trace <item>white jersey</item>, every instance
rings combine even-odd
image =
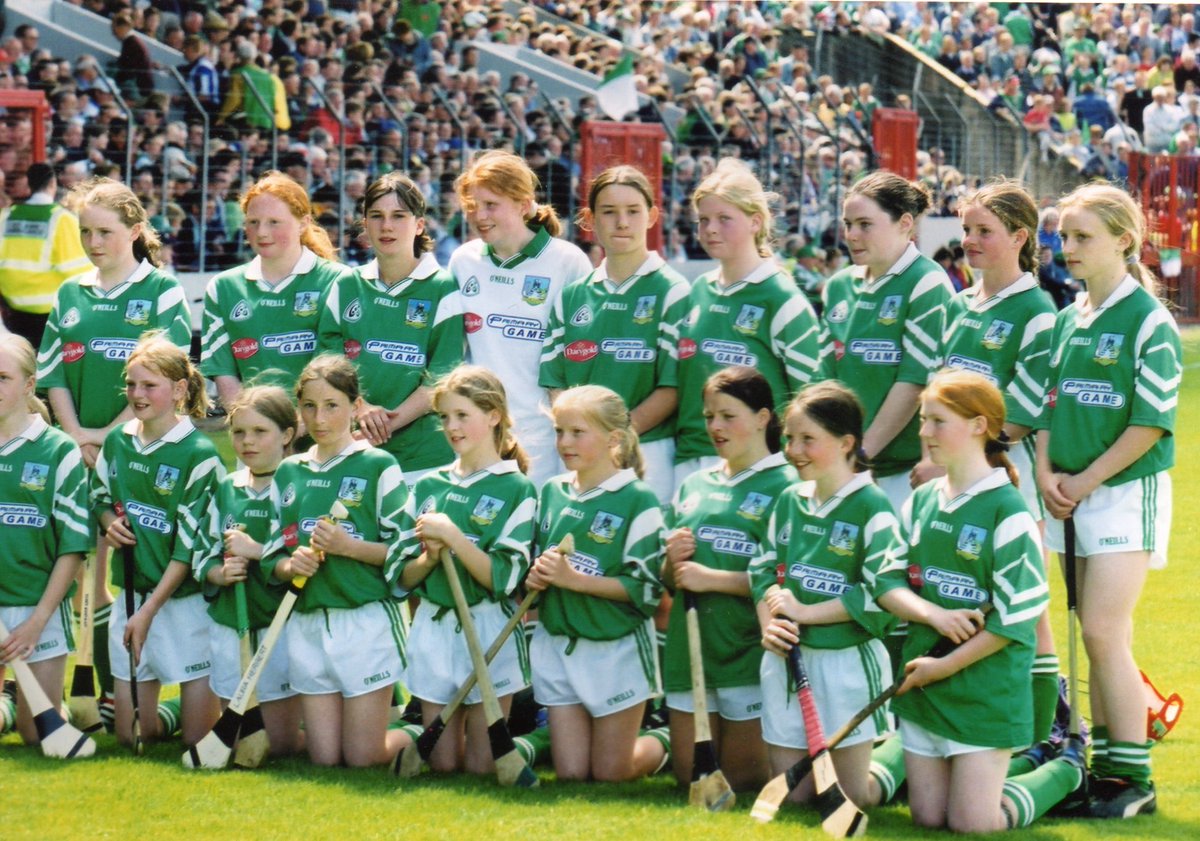
[[[463,244],[452,255],[449,266],[463,298],[469,361],[494,371],[504,385],[510,412],[521,442],[531,454],[548,444],[553,453],[553,435],[548,413],[547,393],[538,383],[541,350],[551,309],[565,285],[589,274],[593,267],[584,253],[573,244],[550,236],[544,229],[539,229],[532,240],[508,260],[500,261],[486,243],[477,239]]]

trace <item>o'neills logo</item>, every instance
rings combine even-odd
[[[689,338],[685,338],[680,340],[678,348],[678,355],[680,360],[690,358],[696,354],[697,350],[697,345],[695,341]]]
[[[567,360],[570,361],[580,363],[590,360],[597,356],[599,352],[599,348],[596,343],[586,340],[578,340],[566,346],[564,353]]]
[[[63,361],[69,364],[77,361],[83,357],[85,353],[85,345],[77,342],[71,342],[65,344],[62,351]]]
[[[362,347],[359,341],[352,339],[346,339],[343,344],[344,350],[344,354],[348,359],[353,360],[357,358],[360,355]]]
[[[464,323],[466,332],[471,333],[478,332],[483,326],[483,320],[481,316],[475,313],[467,312],[464,317]]]
[[[233,354],[237,359],[247,359],[255,355],[259,348],[257,340],[248,337],[234,341],[231,346]]]

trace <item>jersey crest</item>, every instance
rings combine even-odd
[[[461,293],[463,296],[470,297],[477,296],[480,292],[480,284],[475,276],[471,276],[461,289]]]
[[[579,308],[570,319],[571,326],[585,326],[591,323],[593,319],[591,311],[585,304]]]
[[[749,492],[739,507],[737,512],[738,516],[755,521],[761,520],[765,513],[773,497],[755,492]]]
[[[828,312],[826,316],[829,321],[836,323],[845,322],[849,315],[849,306],[847,302],[843,300],[833,306]]]
[[[131,325],[136,325],[140,326],[149,324],[152,306],[152,302],[144,299],[132,299],[127,304],[124,320]]]
[[[748,335],[755,335],[758,331],[765,312],[764,308],[748,304],[744,304],[734,323],[734,329],[741,333]]]
[[[1123,334],[1107,333],[1102,332],[1093,358],[1099,365],[1110,366],[1117,363],[1125,336]]]
[[[367,479],[349,476],[342,479],[338,492],[338,498],[348,507],[355,507],[361,504],[365,496],[367,485]]]
[[[471,522],[483,527],[490,526],[504,506],[504,501],[487,495],[482,495],[476,504],[470,518]]]
[[[895,323],[899,316],[899,312],[903,301],[903,297],[899,295],[891,295],[884,298],[879,310],[878,321],[880,324],[889,325]]]
[[[982,340],[982,346],[990,350],[997,350],[1004,346],[1015,326],[1012,323],[997,319],[992,322]]]
[[[167,465],[160,465],[154,481],[154,490],[161,495],[168,495],[173,492],[178,482],[180,475],[180,469]]]
[[[429,322],[431,303],[429,300],[413,299],[408,302],[405,322],[408,326],[420,329],[428,326]]]
[[[80,322],[80,314],[78,308],[72,307],[65,313],[60,322],[62,328],[69,328],[74,326]]]
[[[436,499],[432,496],[428,496],[420,506],[417,512],[418,516],[434,512],[436,507]]]
[[[49,465],[29,462],[25,462],[20,482],[20,487],[31,492],[39,492],[45,489],[49,473]]]
[[[281,498],[281,506],[289,506],[294,503],[296,495],[295,484],[288,484],[284,489]]]
[[[600,510],[595,517],[587,533],[588,537],[597,543],[606,544],[610,543],[615,539],[617,531],[623,526],[624,518]]]
[[[852,556],[855,552],[860,528],[856,525],[850,524],[840,521],[835,521],[830,531],[829,548],[835,554],[843,556]]]
[[[651,322],[654,318],[657,301],[657,295],[640,296],[636,303],[633,315],[633,322],[636,324],[646,324]]]
[[[342,316],[344,321],[351,323],[358,322],[362,316],[362,307],[359,299],[355,298],[345,308]]]
[[[965,524],[960,532],[957,543],[957,554],[964,559],[973,561],[979,559],[988,534],[987,530],[977,526]]]
[[[294,299],[294,305],[293,310],[295,315],[299,317],[308,317],[316,314],[318,309],[319,291],[314,290],[297,292]]]
[[[790,537],[792,528],[790,523],[779,530],[775,538],[777,545],[787,545],[790,541]]]
[[[546,302],[550,285],[550,278],[545,276],[525,275],[521,296],[524,301],[531,306],[538,306]]]
[[[238,301],[231,310],[229,317],[231,321],[237,322],[246,321],[251,317],[252,313],[251,309],[247,301],[243,299]]]

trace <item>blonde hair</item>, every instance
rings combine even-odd
[[[146,260],[156,267],[162,266],[159,255],[162,245],[160,238],[150,223],[146,210],[132,190],[128,186],[109,178],[98,177],[89,179],[74,187],[65,205],[78,215],[87,206],[103,207],[116,214],[121,224],[130,229],[140,225],[140,233],[133,243],[133,255],[139,261]]]
[[[511,153],[492,149],[479,155],[455,181],[455,190],[464,212],[472,212],[474,205],[473,191],[478,187],[483,187],[522,205],[531,202],[535,205],[533,214],[525,220],[527,225],[542,227],[552,236],[558,237],[563,231],[561,220],[550,204],[537,204],[535,200],[539,180],[523,158]]]
[[[497,452],[503,459],[516,461],[522,473],[527,473],[529,465],[529,458],[512,432],[513,423],[508,409],[504,386],[496,375],[486,368],[472,365],[461,365],[437,383],[433,391],[432,404],[435,411],[440,411],[439,402],[445,395],[454,394],[470,401],[484,413],[494,411],[499,415],[499,422],[493,429],[493,442]]]
[[[922,399],[938,402],[960,417],[967,419],[982,417],[986,423],[984,451],[991,466],[1004,468],[1013,484],[1017,485],[1019,480],[1016,469],[1007,456],[1008,442],[1003,429],[1006,417],[1006,410],[1003,396],[998,387],[983,375],[962,369],[944,369],[933,376],[922,394]]]
[[[27,381],[36,378],[37,360],[36,351],[27,339],[17,334],[8,333],[0,336],[0,353],[8,353],[16,363],[18,371]],[[37,397],[32,387],[26,397],[29,412],[39,414],[47,423],[51,422],[49,411],[43,401]]]
[[[182,380],[187,381],[187,392],[180,408],[191,418],[204,418],[209,404],[204,379],[197,368],[193,365],[186,352],[171,342],[163,331],[152,331],[143,335],[126,361],[124,372],[127,376],[133,364],[141,364],[153,370],[173,383]]]
[[[264,194],[272,196],[285,204],[297,221],[301,222],[302,226],[299,237],[301,244],[308,248],[320,257],[327,259],[332,259],[336,251],[327,232],[313,221],[313,210],[309,196],[305,189],[289,176],[277,171],[269,171],[255,182],[242,196],[239,203],[241,210],[245,214],[251,201]]]
[[[600,385],[583,385],[566,390],[555,401],[550,412],[556,421],[561,411],[571,409],[581,413],[588,423],[606,433],[619,432],[618,439],[610,452],[614,465],[621,469],[632,468],[640,479],[644,474],[644,463],[637,433],[633,428],[630,413],[622,398],[612,390]]]
[[[1152,295],[1158,296],[1158,286],[1156,278],[1140,261],[1142,245],[1146,237],[1146,221],[1144,213],[1131,196],[1123,190],[1106,183],[1092,182],[1078,187],[1059,200],[1058,207],[1061,216],[1062,211],[1072,208],[1079,208],[1095,213],[1110,234],[1117,237],[1125,233],[1130,233],[1131,241],[1123,253],[1130,272]]]
[[[771,257],[771,242],[774,235],[770,202],[778,196],[766,191],[760,181],[743,161],[727,157],[721,161],[713,172],[702,180],[693,193],[691,201],[694,209],[698,209],[699,202],[705,198],[712,196],[729,203],[749,216],[759,216],[763,222],[755,236],[755,246],[760,257]]]

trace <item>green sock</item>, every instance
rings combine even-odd
[[[902,741],[898,735],[888,739],[872,750],[869,772],[879,785],[881,790],[881,797],[878,805],[885,805],[895,796],[896,792],[906,779],[906,771]]]
[[[0,694],[0,735],[15,729],[16,720],[16,707],[14,699],[6,691]]]
[[[392,731],[398,730],[408,734],[414,742],[420,736],[424,729],[422,725],[400,721],[395,721],[388,724],[387,730]]]
[[[1091,729],[1090,769],[1093,776],[1099,778],[1112,776],[1112,768],[1109,761],[1108,748],[1109,743],[1107,726],[1097,724]]]
[[[1080,769],[1061,759],[1054,759],[1028,773],[1006,780],[1002,792],[1013,802],[1015,814],[1005,809],[1011,827],[1026,827],[1073,791],[1080,783]]]
[[[392,724],[401,720],[406,706],[407,701],[404,696],[404,691],[400,683],[398,682],[393,685],[393,697],[389,713],[389,723]]]
[[[157,713],[161,728],[161,738],[168,738],[177,734],[180,728],[181,714],[181,699],[177,697],[172,699],[160,701],[157,707]]]
[[[1128,781],[1144,788],[1149,785],[1151,778],[1150,748],[1153,741],[1137,742],[1125,742],[1110,740],[1108,744],[1108,762],[1111,772],[1106,776],[1114,776]]]
[[[533,767],[540,757],[548,751],[550,746],[550,738],[548,725],[536,729],[522,736],[513,737],[513,742],[519,752],[529,766]]]
[[[651,729],[644,729],[639,732],[639,737],[647,736],[652,738],[659,742],[663,747],[664,751],[664,757],[659,766],[651,773],[656,774],[662,770],[670,762],[671,754],[671,750],[669,728],[664,726]]]
[[[109,624],[112,608],[111,603],[97,608],[94,615],[93,624],[93,664],[102,696],[111,696],[115,693],[109,654],[108,643]]]
[[[1059,660],[1054,653],[1035,656],[1032,672],[1032,681],[1034,724],[1033,743],[1039,743],[1048,740],[1054,720],[1058,697],[1058,684]]]

